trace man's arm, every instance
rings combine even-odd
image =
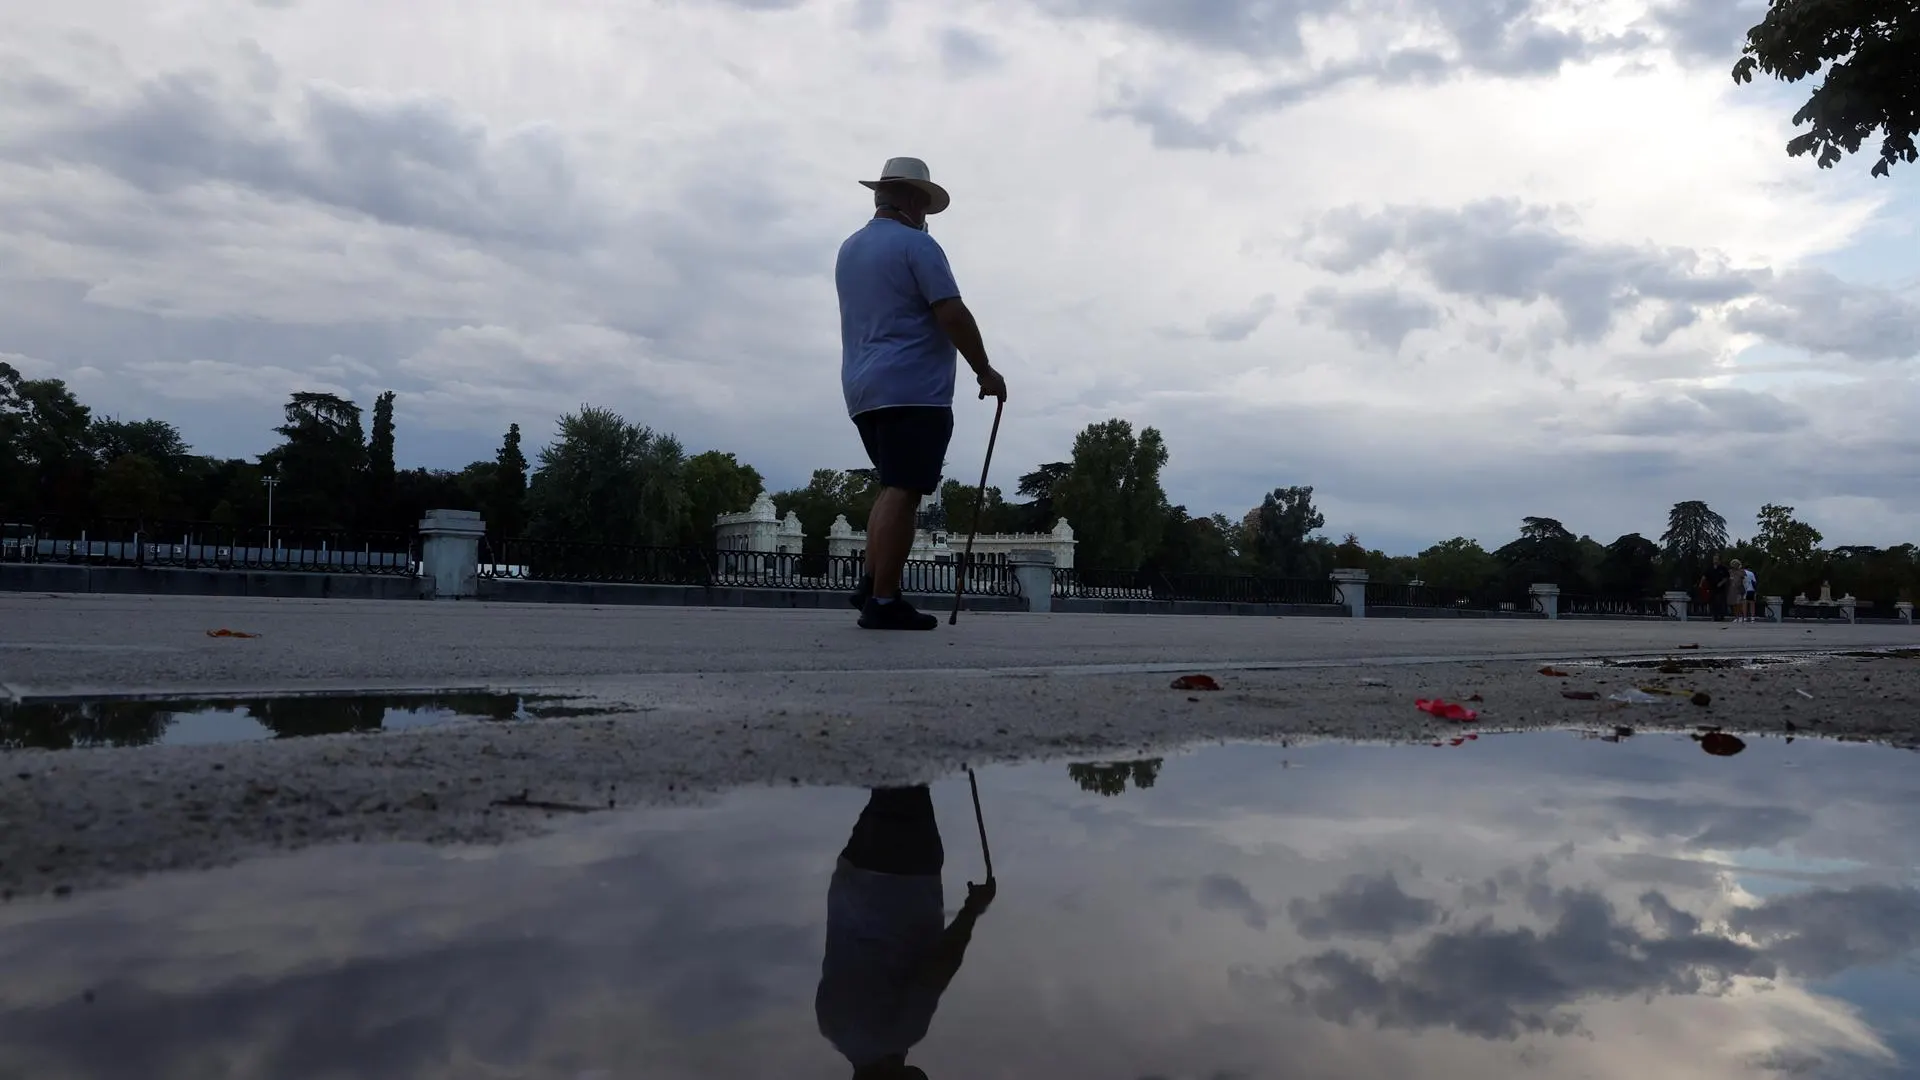
[[[931,986],[937,995],[943,993],[961,966],[977,920],[991,904],[997,892],[997,883],[991,879],[979,886],[969,883],[967,899],[951,924],[947,926],[915,972],[916,980]]]
[[[1004,378],[993,368],[988,358],[976,320],[961,298],[956,296],[936,303],[933,308],[937,323],[975,373],[980,384],[982,397],[992,396],[1004,402],[1007,395]]]

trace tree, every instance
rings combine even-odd
[[[973,528],[975,501],[980,503],[979,532],[987,534],[1009,531],[1009,518],[1013,509],[1005,501],[1001,491],[997,486],[988,486],[983,494],[977,486],[958,480],[950,479],[941,484],[939,504],[944,516],[943,528],[948,532],[963,537]]]
[[[518,537],[526,531],[526,499],[528,484],[528,462],[521,448],[521,434],[518,423],[509,426],[488,476],[482,499],[482,510],[490,532],[499,537]]]
[[[1159,477],[1169,455],[1160,432],[1148,426],[1136,437],[1130,423],[1118,418],[1090,425],[1075,438],[1070,469],[1052,488],[1054,511],[1069,521],[1077,538],[1076,565],[1092,569],[1137,570],[1160,542],[1168,505]]]
[[[1318,577],[1322,568],[1314,557],[1310,542],[1311,533],[1325,525],[1324,516],[1313,506],[1312,497],[1314,489],[1311,485],[1277,488],[1264,497],[1261,506],[1249,514],[1253,559],[1260,570],[1271,575],[1288,578]]]
[[[166,473],[183,469],[191,455],[190,448],[178,430],[170,423],[156,419],[127,422],[114,419],[94,418],[88,428],[87,443],[99,461],[104,465],[130,453],[140,455]]]
[[[1159,757],[1134,761],[1111,763],[1074,763],[1068,765],[1068,774],[1082,790],[1108,797],[1117,796],[1128,790],[1129,780],[1136,789],[1145,790],[1153,787],[1163,762]]]
[[[1795,592],[1809,587],[1816,588],[1820,572],[1822,534],[1812,526],[1792,518],[1793,507],[1768,503],[1757,514],[1758,532],[1753,543],[1764,553],[1764,571],[1769,579],[1769,587],[1784,590],[1777,595],[1793,596]]]
[[[1498,549],[1493,555],[1507,567],[1502,579],[1504,590],[1518,598],[1533,582],[1559,584],[1566,592],[1585,592],[1589,586],[1581,571],[1582,554],[1578,539],[1556,519],[1530,516],[1523,519],[1520,538]]]
[[[92,489],[91,496],[96,511],[107,516],[153,520],[178,516],[177,501],[166,476],[155,462],[140,453],[127,453],[114,458],[101,472]]]
[[[1047,532],[1053,528],[1058,519],[1054,504],[1055,491],[1072,469],[1071,462],[1053,462],[1041,465],[1034,471],[1020,477],[1016,490],[1017,495],[1027,498],[1029,502],[1015,507],[1019,519],[1014,526],[1017,531],[1034,532]]]
[[[1169,507],[1158,550],[1147,561],[1146,567],[1167,576],[1191,574],[1219,575],[1232,573],[1236,569],[1238,529],[1227,522],[1223,514],[1191,519],[1185,505]]]
[[[1670,584],[1682,588],[1691,589],[1717,554],[1727,545],[1726,519],[1711,510],[1706,502],[1694,500],[1676,503],[1670,510],[1667,530],[1659,537],[1668,565]]]
[[[1356,534],[1349,532],[1344,538],[1341,544],[1335,548],[1335,568],[1353,568],[1362,569],[1368,566],[1368,551],[1361,543]]]
[[[1920,161],[1914,135],[1920,130],[1920,70],[1920,6],[1909,0],[1772,0],[1763,21],[1749,30],[1742,55],[1731,71],[1736,84],[1751,83],[1756,69],[1792,84],[1826,69],[1826,76],[1791,120],[1809,128],[1789,141],[1786,148],[1791,157],[1813,154],[1820,168],[1830,168],[1878,132],[1884,134],[1872,176],[1888,176],[1892,163]]]
[[[1645,598],[1659,592],[1659,545],[1637,533],[1629,533],[1621,536],[1607,546],[1596,573],[1598,587],[1603,595],[1619,598]]]
[[[274,430],[284,438],[282,444],[261,457],[262,464],[279,479],[274,506],[276,521],[288,524],[324,527],[343,527],[355,524],[356,510],[362,506],[362,489],[366,473],[367,449],[359,405],[330,393],[296,391],[285,406],[285,422]]]
[[[17,513],[52,513],[83,517],[91,485],[87,480],[94,464],[87,440],[90,412],[59,379],[28,380],[6,362],[0,362],[0,508]]]
[[[1469,591],[1482,588],[1501,571],[1500,563],[1474,540],[1463,537],[1455,537],[1425,549],[1417,557],[1419,577],[1426,585],[1446,590]]]
[[[372,432],[367,451],[367,482],[365,493],[367,510],[363,516],[364,521],[380,521],[384,527],[395,527],[391,503],[395,480],[395,434],[394,411],[395,392],[389,390],[380,394],[376,399],[373,415]]]
[[[878,492],[877,485],[869,470],[852,470],[816,469],[805,487],[777,493],[773,497],[776,512],[783,517],[790,511],[798,515],[806,536],[804,550],[807,555],[824,555],[827,549],[828,533],[835,518],[844,514],[855,531],[865,528]]]
[[[740,463],[734,454],[708,450],[688,460],[684,474],[687,495],[688,519],[682,545],[710,549],[714,544],[715,519],[723,514],[747,511],[764,486],[763,478],[753,466]],[[865,527],[863,521],[854,524],[856,528]]]
[[[539,468],[529,484],[527,503],[534,536],[542,539],[649,546],[671,546],[680,538],[685,521],[684,454],[677,439],[631,423],[609,409],[586,405],[559,418],[557,439],[539,452]]]

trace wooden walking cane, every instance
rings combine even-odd
[[[956,580],[954,606],[949,619],[949,625],[955,625],[962,605],[966,577],[971,565],[971,555],[979,527],[985,488],[1005,402],[1003,398],[997,401],[995,413],[980,481],[977,491],[971,526],[962,561],[956,569]]]
[[[986,878],[988,882],[994,881],[994,874],[979,798],[977,783],[973,770],[969,766],[967,770],[985,866]]]

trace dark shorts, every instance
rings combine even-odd
[[[877,873],[914,876],[939,876],[945,856],[928,787],[871,789],[868,804],[862,811],[841,857],[857,868]]]
[[[951,407],[902,406],[870,410],[853,417],[881,485],[914,491],[924,495],[935,495],[940,485],[954,422]]]

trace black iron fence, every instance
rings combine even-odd
[[[711,583],[711,570],[699,549],[515,538],[488,538],[481,540],[478,573],[483,578],[572,582],[705,586]]]
[[[1663,597],[1615,597],[1579,594],[1562,594],[1558,600],[1558,612],[1563,615],[1584,616],[1658,618],[1671,618],[1668,602]]]
[[[1500,590],[1460,590],[1415,583],[1393,583],[1369,581],[1366,585],[1366,602],[1369,607],[1403,608],[1444,610],[1502,611],[1529,612],[1534,610],[1529,598],[1523,595],[1516,598]]]
[[[81,520],[53,519],[0,525],[0,562],[163,568],[312,572],[413,576],[418,571],[418,537],[412,533],[237,525],[207,522],[162,522],[109,518]]]
[[[1149,571],[1116,571],[1056,568],[1053,572],[1053,594],[1060,598],[1101,600],[1134,600],[1314,605],[1336,604],[1333,582],[1234,575],[1170,575]]]
[[[590,583],[638,584],[835,591],[854,591],[865,572],[863,556],[834,556],[590,543],[522,538],[488,538],[482,543],[479,572],[483,578]],[[961,561],[909,560],[903,571],[902,589],[913,594],[945,594],[954,592]],[[964,592],[973,595],[1017,596],[1018,584],[1010,565],[976,560],[964,570]]]

